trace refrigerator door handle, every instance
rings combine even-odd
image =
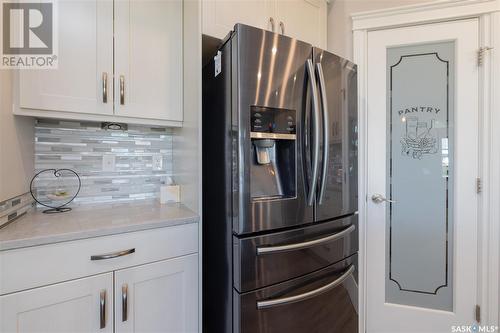
[[[316,63],[316,70],[318,75],[321,98],[322,111],[323,121],[323,162],[322,166],[320,187],[319,189],[318,204],[321,205],[323,201],[327,175],[328,169],[329,147],[329,126],[327,96],[324,76],[322,67],[321,63]]]
[[[319,143],[320,139],[319,130],[320,125],[319,122],[319,106],[316,81],[313,64],[311,59],[308,59],[306,63],[309,79],[309,83],[311,88],[312,102],[312,111],[313,117],[312,126],[313,137],[312,144],[312,168],[311,185],[308,196],[307,201],[307,205],[312,206],[313,205],[316,191],[317,180],[318,176],[319,152]]]
[[[345,237],[351,233],[355,230],[355,226],[353,224],[347,228],[337,233],[321,238],[302,242],[298,243],[275,246],[257,247],[257,255],[273,254],[309,248],[314,246],[323,244],[328,242],[332,242]]]
[[[335,280],[326,285],[308,292],[292,296],[280,298],[261,301],[257,301],[257,309],[260,310],[268,308],[297,302],[312,298],[319,295],[331,290],[343,283],[355,270],[355,268],[352,264],[342,275]]]

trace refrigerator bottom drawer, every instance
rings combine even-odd
[[[352,215],[326,222],[313,224],[300,228],[263,235],[241,238],[233,237],[233,260],[234,288],[241,293],[259,289],[298,277],[321,269],[352,255],[358,251],[358,215]]]
[[[233,290],[234,303],[234,333],[301,333],[305,332],[324,333],[358,333],[358,310],[357,253],[344,260],[307,275],[251,292],[241,294]]]

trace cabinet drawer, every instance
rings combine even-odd
[[[19,249],[0,252],[0,295],[36,287],[124,268],[198,252],[198,223],[182,225],[87,239]],[[120,252],[124,255],[106,259],[97,257],[91,260],[92,256],[115,254]],[[126,252],[134,248],[134,253]]]

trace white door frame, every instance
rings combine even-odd
[[[476,17],[480,23],[480,47],[494,47],[491,51],[484,52],[483,60],[479,73],[479,96],[480,128],[479,148],[480,156],[478,163],[482,185],[482,190],[479,196],[478,237],[478,301],[481,308],[481,324],[499,326],[499,307],[500,289],[498,283],[500,275],[499,248],[500,235],[500,130],[500,68],[500,0],[440,0],[434,2],[353,14],[353,48],[354,61],[358,66],[359,182],[359,237],[360,241],[359,260],[359,293],[360,297],[359,322],[360,332],[366,332],[365,322],[366,318],[366,265],[365,261],[366,255],[367,163],[367,61],[368,57],[367,40],[369,31]]]

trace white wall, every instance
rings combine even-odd
[[[29,184],[34,172],[34,118],[28,117],[14,116],[12,112],[12,70],[0,70],[0,202],[25,193],[29,191]]]
[[[395,7],[419,3],[432,2],[429,0],[333,0],[328,7],[328,50],[331,52],[352,60],[352,23],[350,15],[354,13],[373,10]]]
[[[184,76],[183,101],[184,112],[183,117],[183,127],[174,130],[173,159],[173,170],[174,180],[181,186],[181,202],[193,211],[201,214],[201,99],[201,76],[202,72],[201,37],[201,0],[184,0],[184,45],[183,72]]]

